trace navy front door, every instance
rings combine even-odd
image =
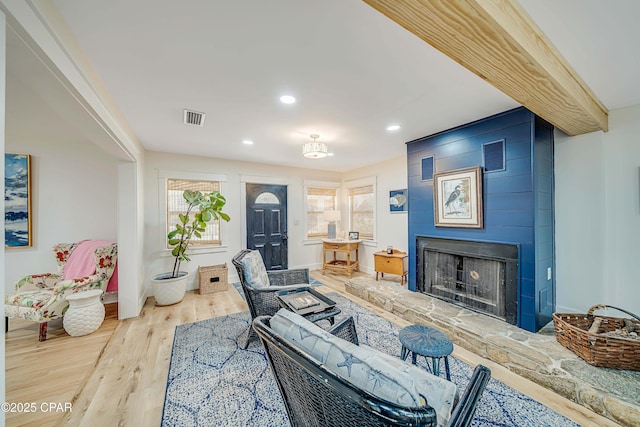
[[[260,184],[246,183],[247,239],[247,248],[260,251],[267,270],[282,270],[288,268],[287,235],[287,187],[283,185]]]

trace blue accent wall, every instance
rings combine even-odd
[[[553,128],[545,122],[536,117],[533,151],[534,155],[534,188],[535,210],[535,234],[534,238],[536,243],[535,259],[536,271],[535,295],[536,313],[536,325],[543,326],[552,320],[552,314],[555,309],[555,297],[554,238],[554,215],[553,192],[554,188],[553,171]]]
[[[528,331],[537,331],[549,321],[555,308],[554,274],[547,281],[547,267],[554,273],[553,216],[553,127],[523,107],[407,143],[408,179],[409,289],[416,291],[417,256],[416,251],[416,236],[424,236],[512,244],[519,246],[519,272],[517,325]],[[482,229],[434,227],[433,180],[422,180],[422,158],[434,156],[434,173],[482,165],[484,143],[505,140],[506,169],[501,171],[483,172],[483,209],[484,225]]]

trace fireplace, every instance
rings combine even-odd
[[[429,295],[506,321],[511,324],[517,324],[518,255],[518,246],[506,244],[424,237],[419,236],[417,240],[417,290]]]

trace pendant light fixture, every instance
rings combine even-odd
[[[321,142],[315,141],[319,138],[319,134],[311,134],[310,136],[313,140],[313,142],[308,142],[304,144],[303,149],[303,156],[306,158],[317,159],[326,157],[328,153],[328,148],[326,144]]]

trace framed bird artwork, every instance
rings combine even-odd
[[[433,174],[434,198],[434,218],[435,226],[444,227],[479,228],[483,228],[482,201],[482,170],[480,166],[442,172]]]

